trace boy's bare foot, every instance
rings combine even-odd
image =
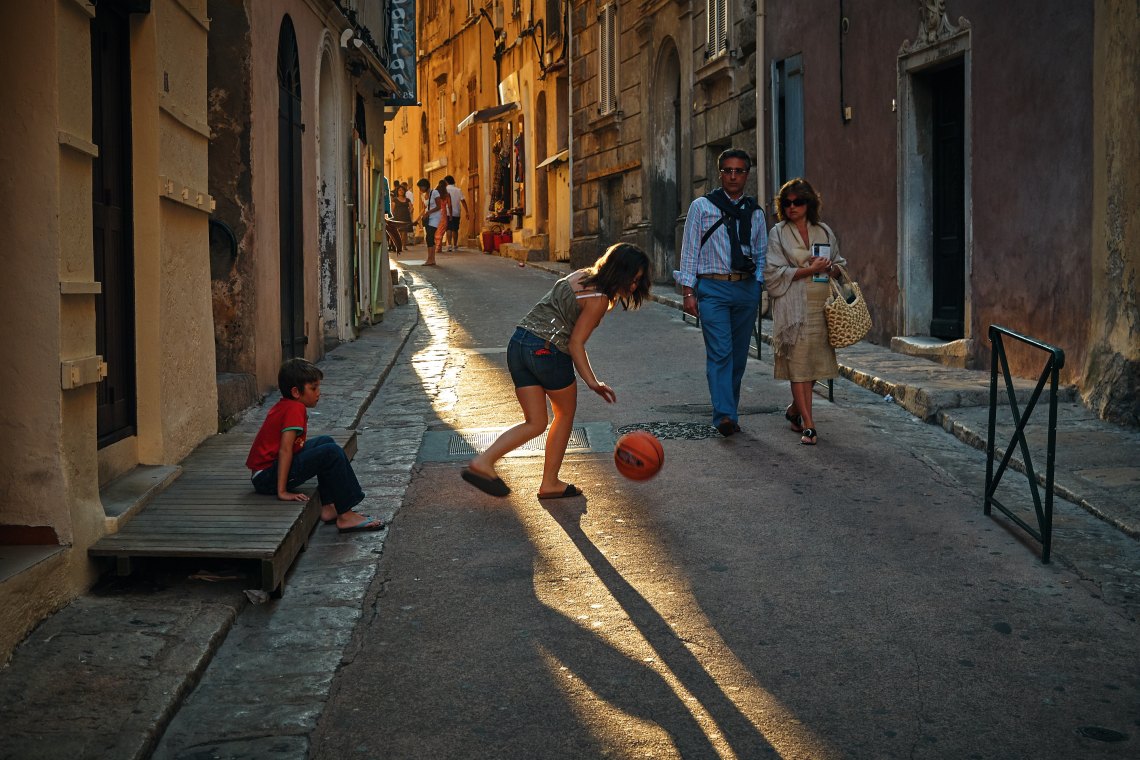
[[[323,524],[331,524],[337,521],[338,516],[334,504],[324,504],[321,509],[320,518]]]

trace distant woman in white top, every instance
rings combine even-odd
[[[577,393],[575,370],[588,387],[610,404],[617,400],[614,391],[594,375],[585,344],[606,313],[620,300],[624,308],[638,308],[648,296],[650,287],[647,275],[651,263],[643,250],[633,244],[619,243],[611,246],[593,266],[576,271],[559,280],[520,322],[507,348],[507,363],[525,420],[504,432],[487,450],[476,456],[462,472],[463,479],[492,496],[507,496],[511,490],[495,473],[495,463],[506,454],[542,434],[548,427],[547,398],[554,415],[546,440],[544,470],[537,498],[546,499],[579,496],[582,491],[558,478],[576,413]]]

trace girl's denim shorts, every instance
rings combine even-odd
[[[575,381],[573,362],[569,355],[560,351],[552,344],[520,327],[516,331],[509,342],[507,350],[507,364],[515,387],[541,386],[545,390],[560,390],[572,385]]]

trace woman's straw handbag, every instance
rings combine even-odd
[[[842,276],[849,284],[853,296],[845,296],[844,291],[833,277],[830,281],[832,293],[826,301],[824,308],[830,345],[835,348],[842,348],[855,344],[864,338],[871,328],[872,324],[867,304],[857,283],[851,279],[845,268],[840,265],[836,265]]]

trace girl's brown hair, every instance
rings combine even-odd
[[[624,308],[638,308],[647,299],[650,289],[649,277],[650,263],[648,256],[639,246],[629,243],[618,243],[610,246],[602,256],[590,267],[586,269],[586,276],[580,283],[584,286],[592,286],[599,292],[603,292],[611,303],[621,299]]]

